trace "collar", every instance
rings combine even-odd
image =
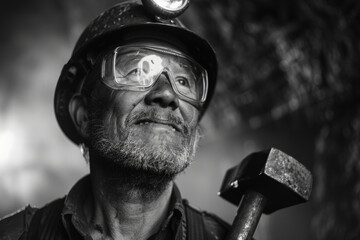
[[[90,175],[86,175],[76,183],[70,191],[65,200],[62,215],[63,224],[71,240],[74,239],[79,235],[86,239],[90,239],[90,234],[96,227],[86,221],[86,213],[92,204],[92,192]],[[178,187],[174,184],[170,201],[168,214],[158,233],[151,237],[150,239],[164,239],[160,236],[165,236],[166,240],[171,235],[173,239],[183,239],[185,235],[185,211],[181,195]]]

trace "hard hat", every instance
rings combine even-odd
[[[177,18],[167,19],[156,16],[137,0],[132,0],[128,1],[124,1],[107,10],[94,19],[83,32],[76,44],[70,60],[63,68],[56,87],[54,102],[55,114],[58,122],[62,130],[69,139],[78,144],[83,142],[82,138],[78,133],[73,124],[69,111],[69,102],[74,94],[79,93],[81,87],[84,83],[85,76],[91,66],[87,59],[89,53],[96,55],[106,48],[132,40],[150,38],[165,41],[180,48],[185,46],[188,54],[207,70],[208,76],[208,95],[204,104],[201,109],[200,118],[201,118],[209,103],[214,91],[217,75],[217,63],[216,56],[213,49],[207,41],[185,27]]]

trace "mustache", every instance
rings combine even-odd
[[[127,118],[125,122],[126,126],[133,124],[142,119],[151,119],[155,120],[157,119],[164,120],[170,124],[174,124],[180,127],[182,133],[186,135],[190,135],[191,134],[190,127],[189,125],[185,123],[183,119],[180,117],[175,115],[174,113],[170,112],[166,114],[161,114],[161,118],[160,115],[155,109],[151,109],[147,111],[140,111],[133,114],[130,114]]]

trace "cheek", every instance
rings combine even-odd
[[[190,127],[194,127],[197,126],[199,118],[199,110],[192,105],[188,103],[184,103],[183,107],[182,108],[183,110],[181,111],[185,121]]]
[[[111,92],[107,92],[102,95],[98,100],[95,107],[94,112],[96,112],[96,119],[101,122],[97,122],[103,125],[103,127],[110,136],[114,137],[114,133],[116,135],[118,130],[120,130],[123,126],[124,119],[126,119],[127,107],[126,101],[123,101],[124,97],[122,92],[112,90]]]
[[[118,125],[118,127],[125,128],[126,126],[126,121],[129,115],[142,99],[142,94],[133,94],[132,92],[120,91],[116,91],[112,102],[112,107],[114,115],[113,117],[117,119]]]

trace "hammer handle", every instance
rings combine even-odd
[[[227,236],[226,240],[251,240],[256,228],[267,201],[265,197],[260,193],[253,191],[248,191],[243,197],[238,209],[237,214],[235,218],[230,231]]]

